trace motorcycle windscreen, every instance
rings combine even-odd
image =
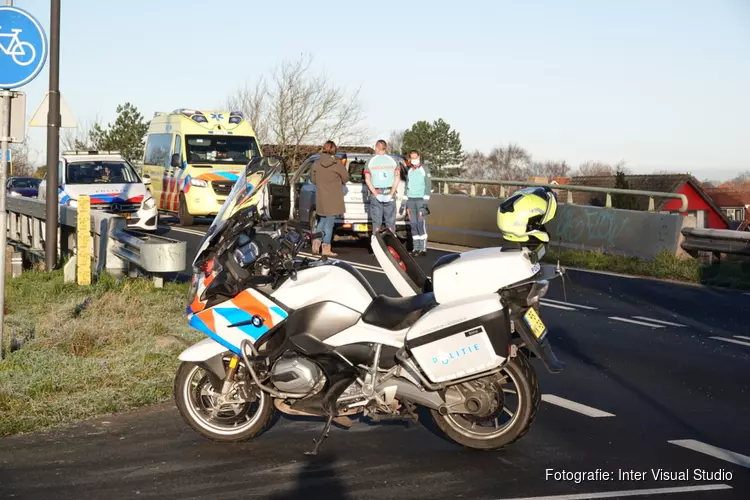
[[[413,296],[428,291],[425,286],[428,281],[426,275],[394,234],[387,230],[374,233],[371,239],[371,247],[378,262],[392,285],[401,296]]]
[[[217,241],[230,220],[238,214],[255,206],[260,211],[268,205],[267,194],[267,189],[263,189],[272,179],[285,173],[283,161],[280,157],[257,157],[250,161],[239,175],[238,179],[233,186],[223,205],[200,243],[196,256],[193,262],[193,267],[198,266],[207,248]]]

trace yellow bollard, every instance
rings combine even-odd
[[[77,281],[78,285],[91,285],[91,249],[92,245],[91,226],[90,197],[82,194],[78,199],[77,214]]]

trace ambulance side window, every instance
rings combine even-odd
[[[148,137],[146,148],[144,165],[163,166],[169,169],[170,161],[170,151],[172,147],[172,134],[166,133],[161,134],[153,134]]]
[[[181,137],[178,133],[176,136],[175,134],[174,147],[172,153],[173,154],[178,154],[180,159],[179,162],[181,166],[183,161],[182,150],[182,141]]]

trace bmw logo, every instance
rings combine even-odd
[[[259,328],[259,327],[263,326],[264,322],[263,318],[257,315],[254,315],[251,320],[253,325],[254,326]]]

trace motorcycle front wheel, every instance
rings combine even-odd
[[[435,410],[431,410],[434,421],[443,433],[451,440],[468,448],[484,450],[494,450],[502,448],[518,440],[528,432],[536,416],[541,400],[540,388],[537,376],[527,356],[519,351],[516,357],[509,360],[503,370],[497,374],[480,380],[483,384],[492,406],[492,411],[485,416],[451,413],[442,416]]]
[[[218,404],[219,395],[212,387],[204,370],[196,364],[184,362],[179,366],[174,383],[174,397],[177,408],[182,417],[189,426],[203,436],[216,442],[237,442],[246,441],[255,437],[265,430],[271,421],[275,410],[271,396],[254,386],[251,390],[253,401],[243,401],[235,397],[222,404]]]

